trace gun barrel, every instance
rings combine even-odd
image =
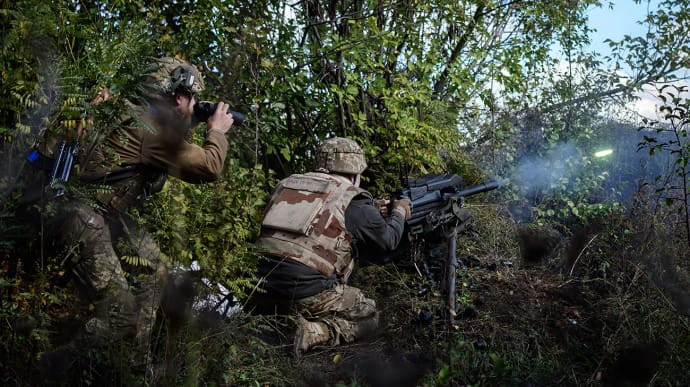
[[[470,196],[495,189],[500,187],[500,182],[496,180],[491,180],[482,184],[470,187],[457,192],[454,196],[462,196],[460,197]]]

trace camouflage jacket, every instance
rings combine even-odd
[[[342,282],[346,282],[353,268],[352,245],[352,237],[345,225],[345,212],[350,202],[355,196],[363,194],[370,196],[367,191],[356,187],[344,176],[314,172],[310,173],[293,175],[281,181],[275,189],[267,207],[262,224],[261,235],[256,244],[266,253],[278,257],[291,259],[313,268],[325,276],[336,275]]]

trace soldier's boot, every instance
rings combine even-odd
[[[309,321],[300,316],[297,322],[297,328],[294,343],[294,351],[295,357],[299,359],[303,353],[307,352],[310,349],[317,345],[327,343],[331,337],[326,323]]]

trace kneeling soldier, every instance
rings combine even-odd
[[[411,214],[410,201],[406,199],[395,201],[391,215],[384,217],[374,203],[370,193],[359,187],[361,174],[367,167],[362,149],[355,141],[344,138],[332,138],[322,143],[317,151],[315,172],[293,175],[279,182],[266,209],[258,245],[267,257],[258,266],[266,293],[262,298],[293,309],[299,314],[294,349],[297,358],[315,345],[326,344],[338,345],[341,340],[348,343],[374,332],[377,327],[379,318],[375,301],[366,297],[360,289],[346,285],[354,266],[353,252],[389,252],[396,248],[403,234],[405,221]]]

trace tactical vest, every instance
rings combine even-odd
[[[354,264],[352,254],[352,238],[345,226],[345,212],[352,199],[359,194],[369,195],[367,191],[356,187],[345,177],[320,173],[308,173],[293,175],[281,181],[276,188],[269,203],[262,224],[261,235],[256,244],[265,252],[274,256],[292,259],[313,268],[325,276],[335,275],[346,283]]]
[[[99,190],[94,198],[107,209],[123,212],[141,202],[147,197],[161,190],[167,177],[167,173],[159,169],[140,164],[117,165],[115,159],[108,153],[113,150],[107,144],[117,135],[110,133],[103,138],[101,146],[90,146],[89,153],[81,154],[80,163],[84,171],[80,176],[80,182],[88,184],[98,184],[111,186],[109,190]],[[136,105],[129,101],[124,101],[130,111],[120,117],[120,129],[148,125],[154,126],[150,123],[140,124],[138,117],[146,117],[147,111],[143,105]]]

